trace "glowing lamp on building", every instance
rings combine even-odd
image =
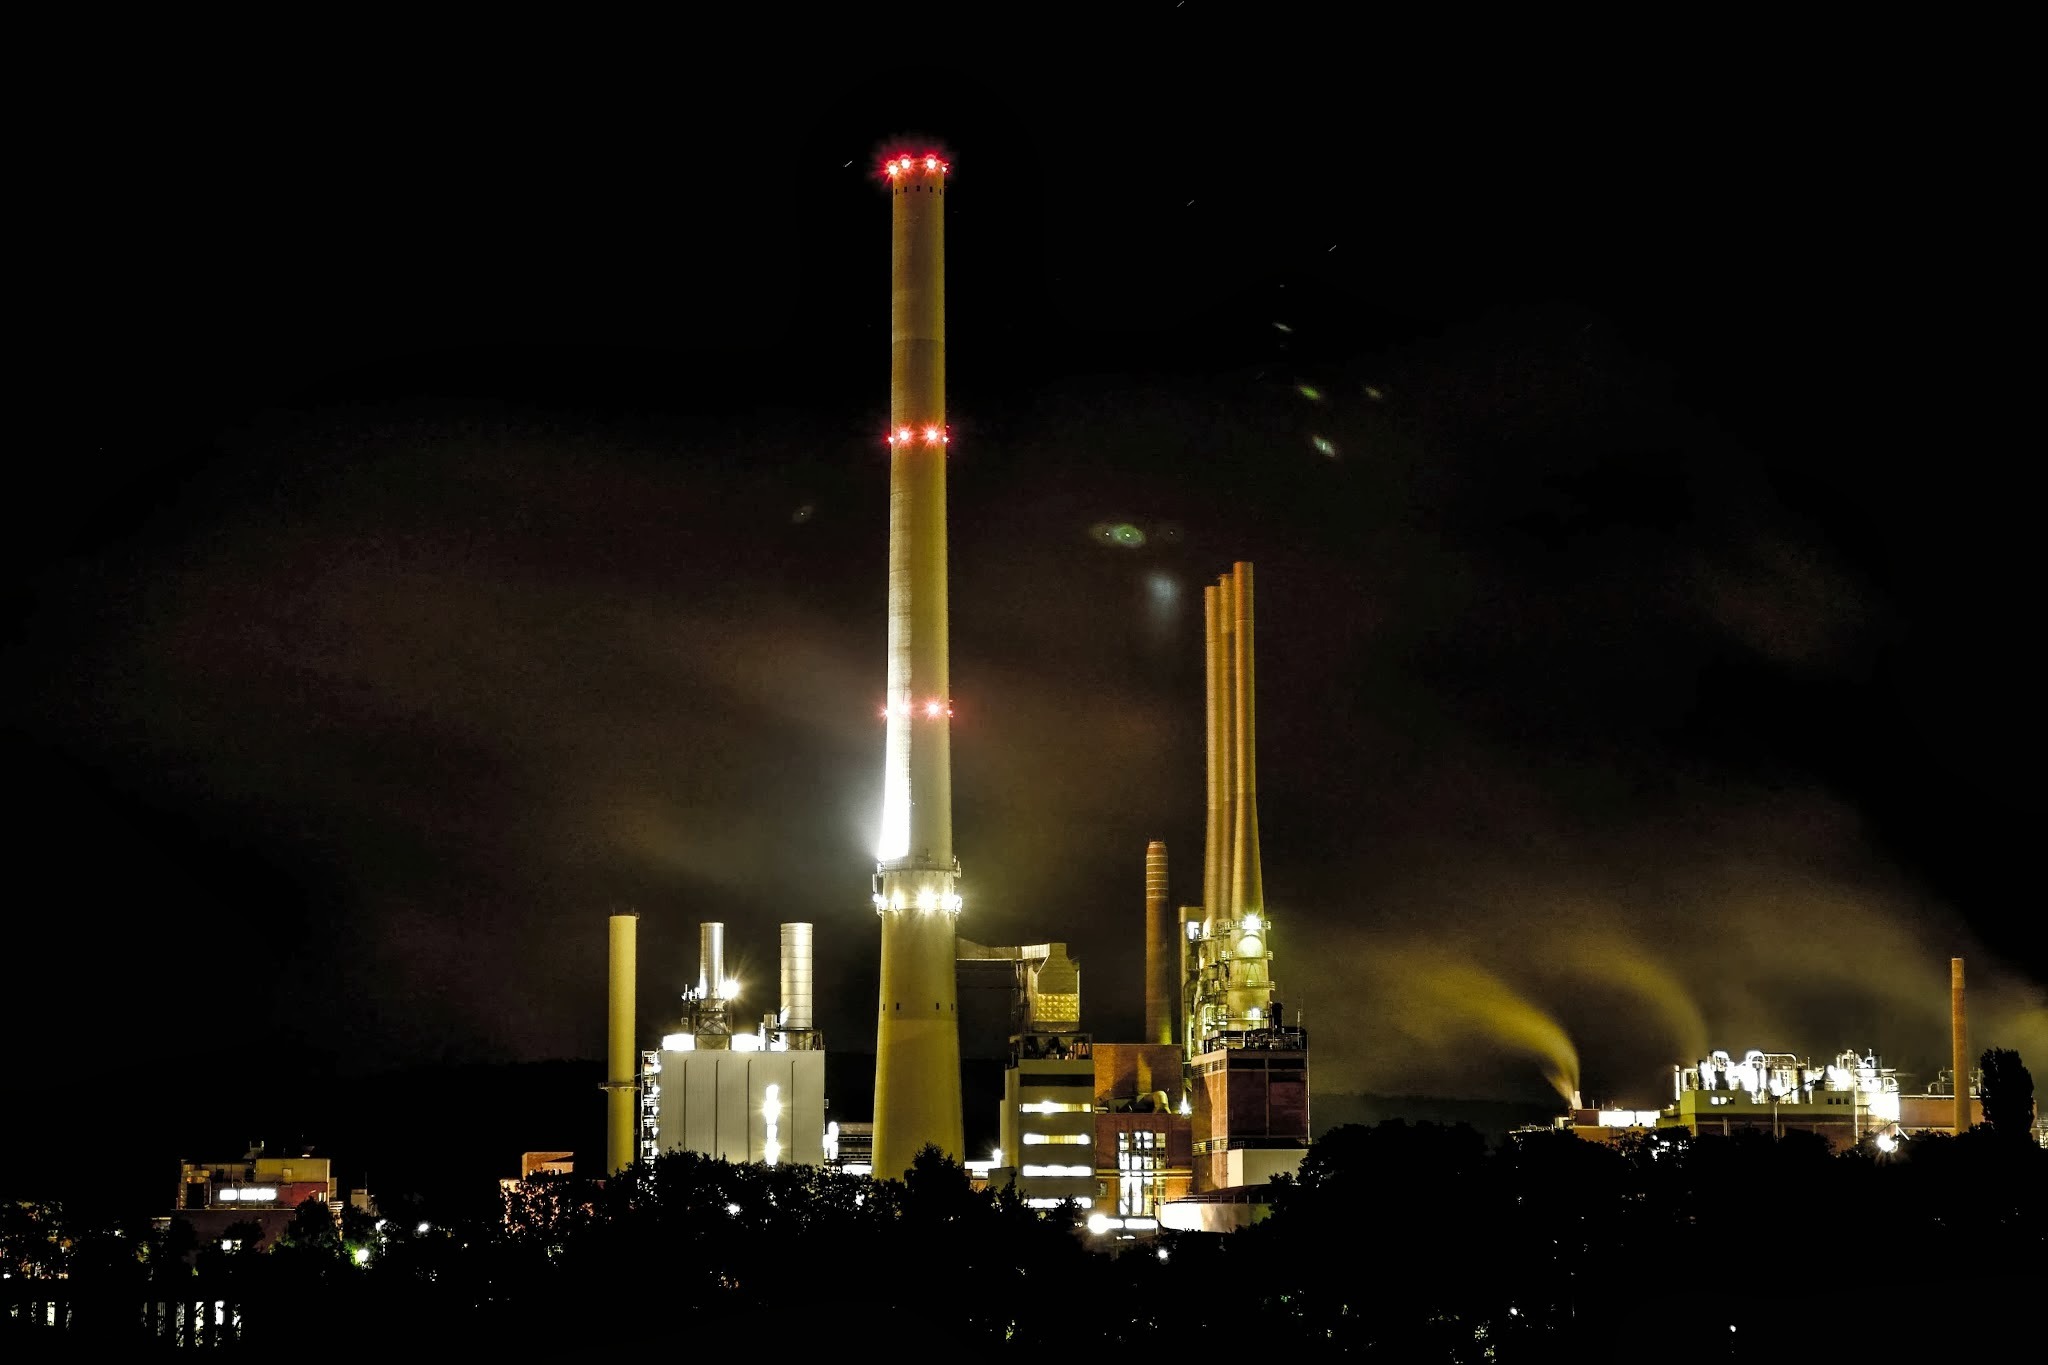
[[[779,1084],[770,1084],[765,1087],[762,1111],[764,1126],[764,1140],[763,1155],[764,1163],[771,1166],[778,1163],[781,1152],[781,1145],[779,1141],[779,1121],[783,1108],[779,1095]]]

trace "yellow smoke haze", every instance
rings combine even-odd
[[[1535,1058],[1548,1082],[1568,1104],[1579,1084],[1578,1052],[1560,1022],[1506,981],[1472,962],[1455,958],[1435,947],[1408,945],[1374,952],[1370,969],[1379,1013],[1414,1045],[1429,1053],[1446,1057],[1477,1042],[1493,1044],[1508,1053]]]

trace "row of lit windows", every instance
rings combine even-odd
[[[1024,1145],[1087,1145],[1092,1143],[1092,1134],[1084,1133],[1061,1134],[1027,1133],[1023,1135]]]
[[[1095,1106],[1089,1103],[1066,1103],[1047,1100],[1025,1103],[1019,1106],[1020,1112],[1041,1114],[1079,1112],[1091,1112]]]

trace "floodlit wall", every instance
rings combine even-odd
[[[742,1051],[718,1049],[660,1052],[657,1144],[659,1152],[686,1150],[734,1162],[770,1161],[771,1143],[776,1163],[824,1164],[824,1051]]]

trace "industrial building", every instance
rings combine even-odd
[[[1241,561],[1204,592],[1206,634],[1207,802],[1203,905],[1181,910],[1183,1044],[1191,1099],[1192,1191],[1164,1208],[1168,1227],[1228,1230],[1260,1216],[1262,1205],[1250,1192],[1297,1168],[1310,1143],[1308,1033],[1287,1023],[1272,969],[1274,920],[1265,904],[1257,819],[1253,565]]]
[[[343,1206],[329,1159],[302,1152],[297,1155],[271,1157],[255,1146],[240,1161],[181,1161],[172,1214],[158,1221],[180,1218],[191,1224],[202,1246],[220,1240],[236,1224],[255,1224],[259,1229],[259,1248],[266,1249],[289,1227],[298,1208],[309,1198],[323,1203],[338,1224]],[[375,1210],[368,1190],[351,1190],[348,1203],[369,1213]]]
[[[1013,1020],[998,1122],[999,1143],[985,1176],[994,1188],[1013,1187],[1031,1208],[1049,1209],[1071,1199],[1078,1208],[1092,1208],[1096,1202],[1094,1045],[1091,1036],[1080,1031],[1080,970],[1061,943],[1015,947],[988,947],[960,940],[961,964],[1004,963],[1014,970]]]
[[[1677,1130],[1696,1135],[1725,1136],[1762,1131],[1777,1137],[1803,1132],[1819,1136],[1837,1153],[1870,1141],[1882,1151],[1893,1151],[1902,1141],[1924,1134],[1958,1134],[1982,1122],[1981,1076],[1970,1067],[1962,958],[1950,960],[1951,1064],[1927,1093],[1904,1094],[1899,1074],[1874,1056],[1847,1049],[1821,1066],[1791,1053],[1748,1050],[1739,1061],[1725,1050],[1673,1068],[1673,1100],[1662,1109],[1641,1110],[1581,1105],[1575,1093],[1572,1108],[1549,1126],[1588,1140],[1614,1142],[1628,1135]]]
[[[678,1027],[642,1056],[638,1091],[639,1157],[649,1162],[664,1152],[691,1151],[731,1162],[826,1164],[824,1035],[814,1027],[812,924],[788,922],[780,926],[779,1005],[752,1029],[738,1027],[734,1014],[739,984],[724,974],[724,923],[710,922],[699,925],[700,967],[697,984],[683,993],[684,1012]]]

